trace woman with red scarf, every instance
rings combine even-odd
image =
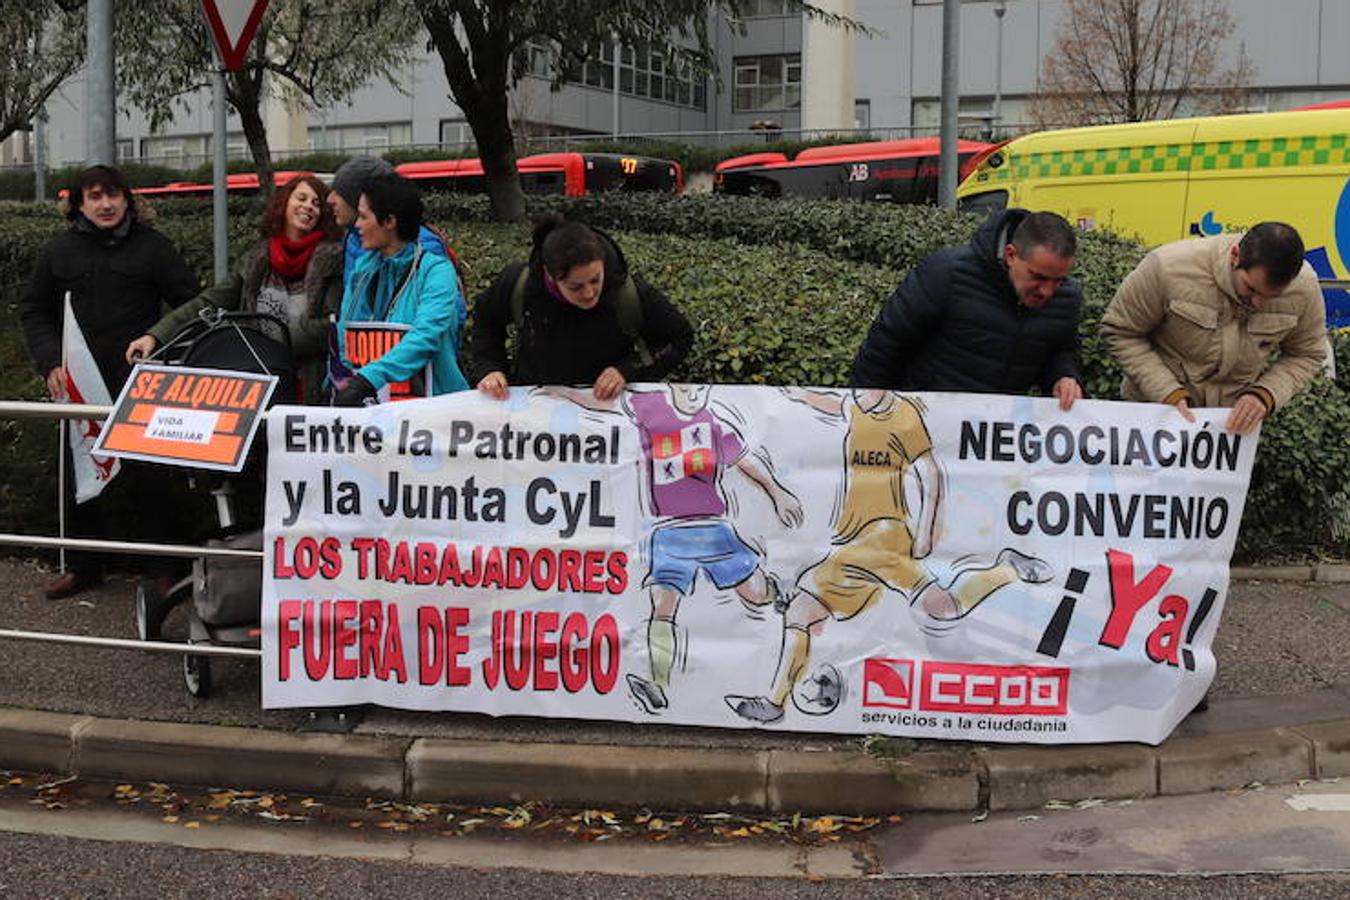
[[[264,239],[242,257],[232,278],[208,289],[162,318],[149,332],[132,342],[125,351],[128,361],[151,354],[208,307],[267,313],[287,322],[301,384],[301,400],[308,403],[319,403],[330,317],[341,309],[343,248],[337,240],[337,226],[325,201],[329,189],[314,176],[300,175],[277,191],[263,212],[259,226]],[[271,323],[263,323],[264,332],[272,328]]]

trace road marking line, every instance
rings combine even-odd
[[[1350,794],[1321,794],[1319,795],[1299,795],[1286,798],[1285,803],[1292,808],[1299,811],[1340,812],[1350,812]]]

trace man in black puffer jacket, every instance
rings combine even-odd
[[[21,298],[21,319],[34,365],[53,397],[64,395],[66,374],[62,365],[63,296],[69,291],[73,309],[110,394],[116,398],[131,369],[125,358],[126,345],[158,322],[165,304],[174,308],[195,296],[201,286],[169,238],[142,223],[130,188],[120,170],[98,165],[79,174],[68,193],[66,214],[71,226],[43,248]]]
[[[1081,294],[1077,283],[1068,277],[1076,250],[1075,232],[1063,218],[1052,213],[1009,209],[990,217],[965,246],[940,250],[921,261],[881,309],[855,359],[851,381],[854,386],[905,390],[1022,394],[1034,387],[1057,398],[1064,410],[1083,395],[1077,353]]]
[[[68,399],[68,375],[63,359],[64,298],[69,292],[72,309],[110,396],[116,399],[131,370],[124,354],[128,343],[146,332],[160,319],[165,306],[176,307],[198,294],[200,282],[169,239],[140,221],[138,206],[124,175],[114,167],[94,166],[78,174],[67,195],[69,230],[51,240],[41,252],[20,301],[22,325],[34,366],[54,400]],[[169,542],[181,537],[170,518],[176,504],[165,494],[172,489],[162,471],[150,464],[125,464],[111,491],[157,505],[156,511],[128,520],[118,517],[106,494],[71,507],[69,534],[78,537]],[[69,551],[69,570],[50,584],[46,592],[51,600],[70,597],[102,581],[103,556],[94,553]],[[165,558],[154,558],[145,565],[161,590],[172,582],[177,566]],[[69,480],[66,502],[73,500],[73,481]]]

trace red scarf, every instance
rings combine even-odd
[[[323,232],[316,229],[299,240],[290,240],[282,234],[269,239],[269,255],[271,268],[286,281],[295,281],[304,276],[316,246],[323,238]]]

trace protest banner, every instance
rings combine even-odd
[[[1022,397],[704,385],[633,385],[616,401],[600,402],[584,389],[516,389],[504,404],[471,392],[360,409],[280,407],[270,415],[263,629],[263,702],[270,708],[372,703],[411,709],[1042,743],[1122,741],[1160,742],[1203,695],[1214,673],[1210,643],[1220,619],[1257,438],[1223,431],[1224,410],[1199,411],[1193,425],[1165,406],[1082,401],[1066,414],[1051,400]]]

